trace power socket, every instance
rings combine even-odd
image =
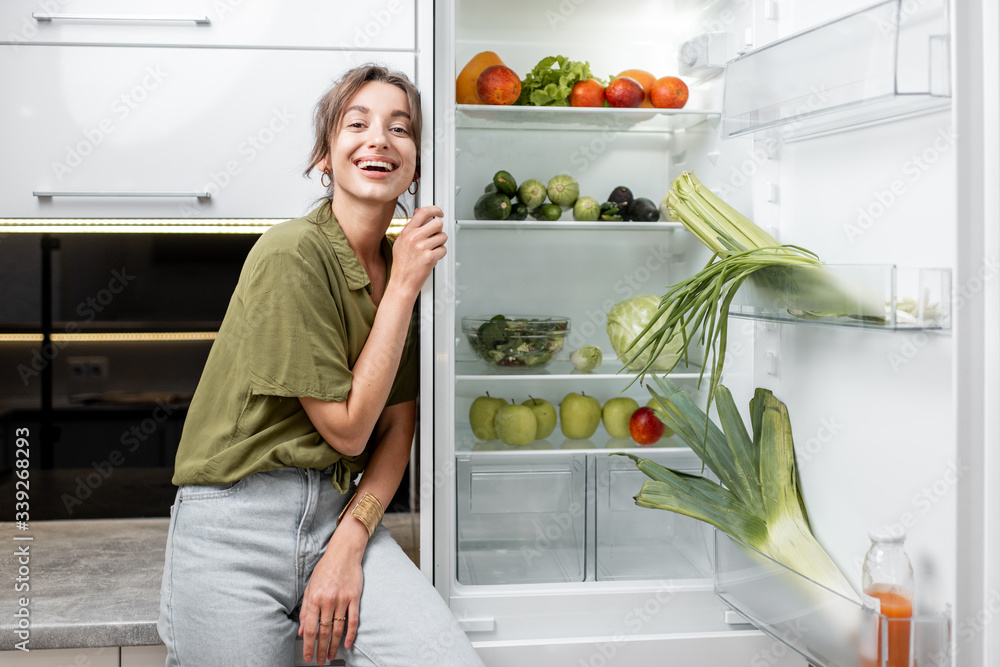
[[[88,384],[102,383],[109,380],[109,362],[106,356],[79,356],[77,357],[69,357],[67,361],[69,369],[69,378],[71,383]]]

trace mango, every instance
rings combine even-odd
[[[456,81],[456,104],[483,104],[477,92],[477,84],[480,74],[489,67],[504,64],[497,54],[491,51],[484,51],[473,57],[465,66],[459,74]]]

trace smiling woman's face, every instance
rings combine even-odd
[[[328,160],[334,183],[334,200],[349,198],[375,203],[393,203],[407,189],[414,178],[417,155],[417,148],[411,133],[409,106],[406,93],[395,85],[379,82],[369,82],[360,88],[350,101],[331,140]]]

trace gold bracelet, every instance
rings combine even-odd
[[[351,513],[356,518],[364,524],[368,532],[370,539],[381,520],[384,514],[384,508],[382,504],[376,496],[370,492],[366,492],[355,506]],[[353,501],[357,494],[355,494],[345,506],[338,520],[338,525],[347,509]]]

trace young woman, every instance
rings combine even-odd
[[[439,207],[420,207],[393,244],[385,236],[400,195],[417,185],[420,174],[421,115],[418,93],[405,76],[373,65],[348,71],[317,105],[316,142],[308,170],[319,168],[329,197],[308,216],[279,224],[265,232],[249,254],[190,408],[177,454],[174,482],[180,487],[171,513],[158,630],[168,649],[167,665],[293,665],[296,636],[304,638],[303,660],[320,664],[339,655],[350,665],[388,667],[416,664],[470,666],[482,664],[441,598],[381,525],[382,505],[393,497],[408,461],[414,430],[418,364],[412,327],[417,294],[446,249]]]

